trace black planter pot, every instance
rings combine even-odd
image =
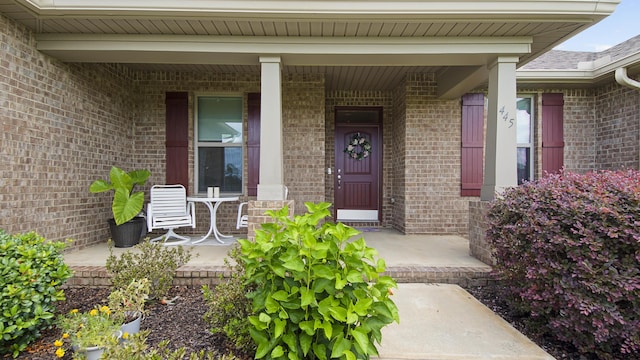
[[[111,237],[115,247],[122,248],[131,247],[138,244],[144,232],[146,221],[143,217],[136,217],[128,222],[120,225],[116,225],[115,220],[111,219],[108,220],[111,233]]]

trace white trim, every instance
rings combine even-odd
[[[331,16],[332,17],[363,15],[373,16],[388,15],[400,15],[404,18],[415,19],[427,16],[437,19],[462,17],[475,19],[502,16],[517,21],[523,17],[543,18],[551,15],[593,17],[604,17],[611,14],[620,0],[546,0],[524,1],[486,1],[464,0],[430,1],[376,1],[356,0],[344,1],[322,0],[264,0],[260,1],[242,0],[229,1],[225,0],[135,0],[17,0],[16,2],[42,16],[65,16],[81,14],[86,15],[107,13],[112,16],[133,15],[155,15],[168,13],[176,17],[197,16],[216,14],[231,16],[293,17],[302,15],[315,18]]]
[[[38,50],[66,62],[98,62],[197,64],[216,64],[257,65],[261,56],[280,56],[284,65],[315,66],[400,66],[438,66],[444,64],[451,66],[462,66],[466,65],[485,66],[488,60],[497,54],[506,54],[519,56],[531,53],[533,39],[529,37],[457,37],[453,38],[439,37],[407,38],[398,37],[370,38],[344,37],[271,37],[222,36],[138,35],[69,34],[40,34],[36,36]]]
[[[244,53],[277,56],[281,54],[360,54],[364,53],[377,54],[427,54],[431,55],[444,54],[473,54],[477,53],[512,54],[530,53],[533,40],[531,36],[509,37],[378,37],[374,38],[356,37],[287,37],[265,36],[259,37],[233,36],[183,35],[74,34],[48,34],[36,34],[38,50],[115,50],[162,51],[181,52],[185,51],[200,52],[215,52]]]
[[[536,134],[535,132],[537,120],[536,113],[536,108],[535,95],[531,94],[517,94],[517,99],[528,99],[530,103],[530,112],[529,135],[530,135],[528,143],[517,143],[517,148],[528,148],[529,150],[530,161],[529,166],[529,181],[535,180],[535,166],[536,142],[535,144]]]
[[[378,216],[378,210],[359,210],[337,209],[337,221],[378,221],[379,217]]]

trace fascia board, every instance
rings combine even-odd
[[[518,83],[560,83],[558,82],[567,83],[589,83],[593,82],[593,71],[577,70],[516,70],[516,78]]]
[[[544,19],[568,17],[574,20],[577,16],[602,18],[611,14],[621,0],[547,0],[525,1],[486,1],[464,0],[434,1],[375,1],[355,0],[349,1],[315,0],[298,1],[288,0],[255,1],[245,0],[135,0],[16,0],[26,7],[33,9],[41,16],[106,15],[116,16],[133,15],[170,15],[178,17],[191,16],[209,16],[213,14],[232,16],[290,17],[303,15],[314,18],[332,16],[330,17],[384,16],[401,15],[404,20],[430,18],[439,19],[473,19],[479,21],[498,18],[516,20],[520,18]]]
[[[502,37],[412,38],[361,38],[275,37],[206,36],[154,35],[113,35],[71,34],[40,34],[36,36],[38,50],[45,52],[50,51],[112,51],[123,50],[177,52],[202,52],[278,54],[353,54],[408,55],[467,54],[508,54],[516,55],[530,53],[532,39],[528,37]]]

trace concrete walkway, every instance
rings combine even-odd
[[[436,282],[442,278],[419,274],[445,274],[450,273],[454,276],[464,276],[469,268],[471,274],[486,273],[491,268],[469,255],[468,240],[456,236],[404,235],[394,231],[382,229],[363,233],[367,245],[377,249],[394,278],[400,277],[402,281],[393,298],[399,309],[400,324],[393,324],[383,328],[383,343],[378,347],[380,359],[389,360],[411,359],[416,360],[431,360],[520,359],[524,360],[553,359],[552,357],[479,302],[459,286],[450,284],[427,284],[423,282]],[[205,269],[223,266],[223,261],[231,246],[196,246],[192,249],[200,255],[191,260],[183,269]],[[105,243],[65,255],[65,260],[71,267],[104,266],[108,251]],[[114,254],[130,250],[114,248]]]
[[[555,359],[539,347],[457,285],[443,284],[417,284],[400,284],[392,299],[399,308],[400,324],[393,323],[383,329],[382,343],[378,348],[381,359],[388,360],[410,359],[415,360],[438,360],[513,359],[530,360]]]

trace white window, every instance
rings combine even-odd
[[[196,187],[198,192],[205,192],[208,186],[219,186],[222,193],[241,193],[243,181],[243,121],[243,98],[238,96],[234,97],[228,96],[198,96],[196,103],[195,140],[196,138],[195,167]]]
[[[517,170],[518,184],[521,184],[525,181],[532,181],[534,178],[534,117],[533,95],[526,95],[517,97]]]

